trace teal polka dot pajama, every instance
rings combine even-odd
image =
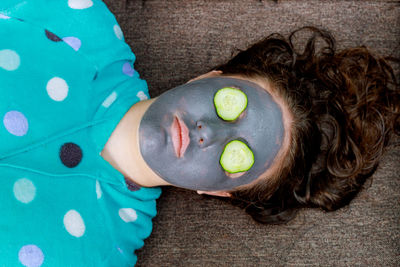
[[[130,48],[124,41],[123,34],[115,18],[100,0],[32,0],[28,1],[0,0],[0,119],[0,266],[133,266],[137,260],[134,251],[142,247],[152,228],[152,219],[156,214],[156,199],[160,196],[161,188],[142,188],[125,180],[124,176],[101,157],[100,153],[118,123],[133,104],[149,97],[146,83],[133,68],[135,57]]]

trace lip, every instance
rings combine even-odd
[[[188,129],[186,125],[179,117],[175,116],[171,126],[171,137],[174,149],[177,157],[179,158],[183,157],[185,152],[187,148],[190,143],[189,133]]]

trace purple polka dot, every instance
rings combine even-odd
[[[126,62],[123,66],[122,70],[124,74],[129,76],[132,77],[135,71],[132,67],[130,63],[128,62]]]
[[[130,178],[125,177],[124,176],[126,184],[129,190],[132,191],[136,191],[140,190],[141,187],[129,179]]]
[[[67,167],[71,168],[75,167],[81,162],[83,155],[81,148],[77,145],[73,143],[65,143],[61,148],[59,154],[61,160],[63,164]]]
[[[58,42],[63,40],[62,39],[58,37],[58,36],[51,32],[47,30],[45,30],[45,34],[48,39],[54,42]]]
[[[31,267],[36,267],[41,266],[44,260],[44,256],[41,249],[35,245],[24,245],[19,251],[18,256],[19,260],[24,266]]]
[[[76,51],[78,51],[79,50],[81,46],[81,42],[78,38],[74,37],[64,37],[62,40],[69,45]]]
[[[28,130],[28,121],[24,115],[21,112],[17,111],[10,111],[5,114],[3,121],[4,125],[8,132],[9,132],[14,135],[18,136],[22,136],[26,134]]]

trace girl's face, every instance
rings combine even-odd
[[[266,90],[257,84],[243,79],[219,76],[197,80],[177,87],[166,92],[157,98],[150,106],[142,118],[139,129],[139,143],[142,156],[151,169],[163,179],[173,185],[189,189],[209,191],[230,190],[242,185],[250,184],[268,170],[282,146],[284,138],[284,125],[280,107]],[[220,164],[220,157],[226,145],[233,140],[239,140],[247,145],[254,154],[254,163],[251,168],[244,172],[232,174],[225,171]],[[235,121],[227,121],[218,116],[214,103],[214,97],[217,91],[226,87],[240,89],[247,97],[247,107]]]

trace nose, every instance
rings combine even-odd
[[[200,120],[195,123],[196,128],[193,133],[194,141],[201,147],[207,147],[217,142],[225,142],[229,140],[233,134],[233,129],[227,123],[223,123],[219,121],[214,121],[212,120],[208,121]]]

